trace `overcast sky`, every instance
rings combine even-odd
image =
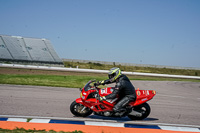
[[[45,38],[50,40],[56,51],[61,58],[91,60],[117,62],[143,64],[191,67],[200,67],[200,0],[0,0],[0,34],[18,36],[40,38]]]

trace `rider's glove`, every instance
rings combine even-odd
[[[105,81],[96,81],[98,82],[94,83],[95,86],[104,85],[105,85],[104,82]]]
[[[107,100],[106,99],[106,97],[104,95],[103,97],[99,97],[99,101]]]
[[[104,80],[103,81],[99,81],[94,84],[98,85],[105,85]]]
[[[99,81],[100,86],[101,85],[105,85],[104,80],[103,81]]]

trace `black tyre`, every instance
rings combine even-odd
[[[84,105],[81,104],[76,102],[77,101],[75,101],[71,103],[70,108],[71,113],[75,115],[75,116],[82,117],[86,117],[90,115],[93,111],[89,108],[84,106]]]
[[[144,103],[144,104],[134,107],[133,110],[141,114],[141,116],[129,115],[128,116],[130,119],[135,120],[142,120],[146,118],[147,116],[148,118],[148,114],[149,115],[151,111],[150,107],[148,103]]]

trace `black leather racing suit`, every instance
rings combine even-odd
[[[116,83],[114,91],[110,94],[104,97],[107,99],[112,99],[116,98],[117,95],[119,95],[119,99],[120,99],[118,103],[114,106],[113,110],[117,112],[118,111],[128,104],[129,102],[134,101],[136,100],[136,96],[135,89],[131,82],[130,81],[127,76],[122,74],[116,81]],[[108,80],[110,79],[103,81],[102,85],[107,84],[113,83]]]

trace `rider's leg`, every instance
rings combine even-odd
[[[129,97],[126,96],[123,98],[114,106],[113,111],[118,112],[125,110],[125,109],[122,108],[127,105],[130,101]]]

